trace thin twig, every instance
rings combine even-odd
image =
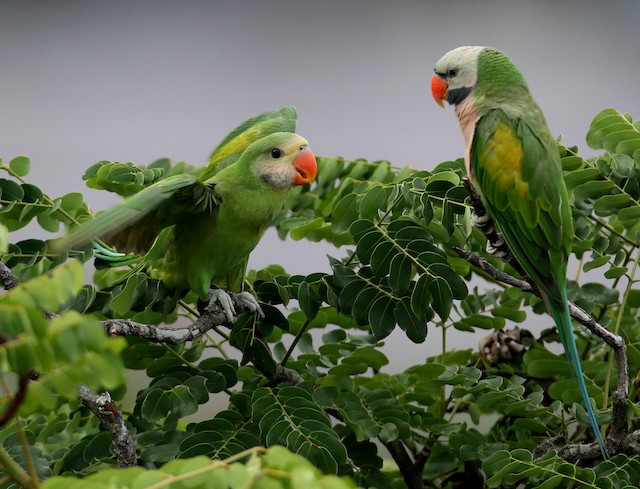
[[[78,396],[81,403],[91,410],[111,436],[113,449],[119,467],[124,468],[137,465],[136,447],[132,437],[119,410],[107,392],[99,395],[92,391],[84,385],[80,385],[78,392]]]

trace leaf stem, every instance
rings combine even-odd
[[[640,243],[635,241],[618,231],[606,222],[600,219],[596,218],[591,215],[585,216],[595,224],[600,225],[606,229],[611,233],[615,235],[635,248],[640,248]]]
[[[288,349],[281,362],[280,362],[283,367],[285,366],[293,351],[304,334],[307,330],[310,324],[310,320],[306,319],[302,327],[295,337],[292,343]]]

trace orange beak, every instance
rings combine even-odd
[[[448,99],[447,98],[448,83],[442,78],[436,74],[433,74],[431,81],[431,87],[432,95],[437,104],[444,108],[444,104],[443,101]]]
[[[293,163],[297,171],[294,178],[294,185],[303,185],[312,182],[315,178],[317,171],[317,165],[315,157],[309,148],[305,146],[299,153],[293,161]]]

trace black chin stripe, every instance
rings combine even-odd
[[[447,100],[449,104],[456,105],[462,102],[468,96],[472,89],[469,87],[459,87],[461,88],[452,89],[448,90],[447,95]]]

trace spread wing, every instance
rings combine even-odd
[[[96,214],[95,218],[73,229],[59,244],[59,248],[66,249],[77,247],[97,238],[104,238],[120,250],[140,254],[147,253],[161,230],[168,226],[175,224],[181,220],[199,213],[214,215],[219,211],[220,199],[215,190],[215,184],[202,182],[194,175],[180,174],[165,179],[144,189],[110,208]]]

